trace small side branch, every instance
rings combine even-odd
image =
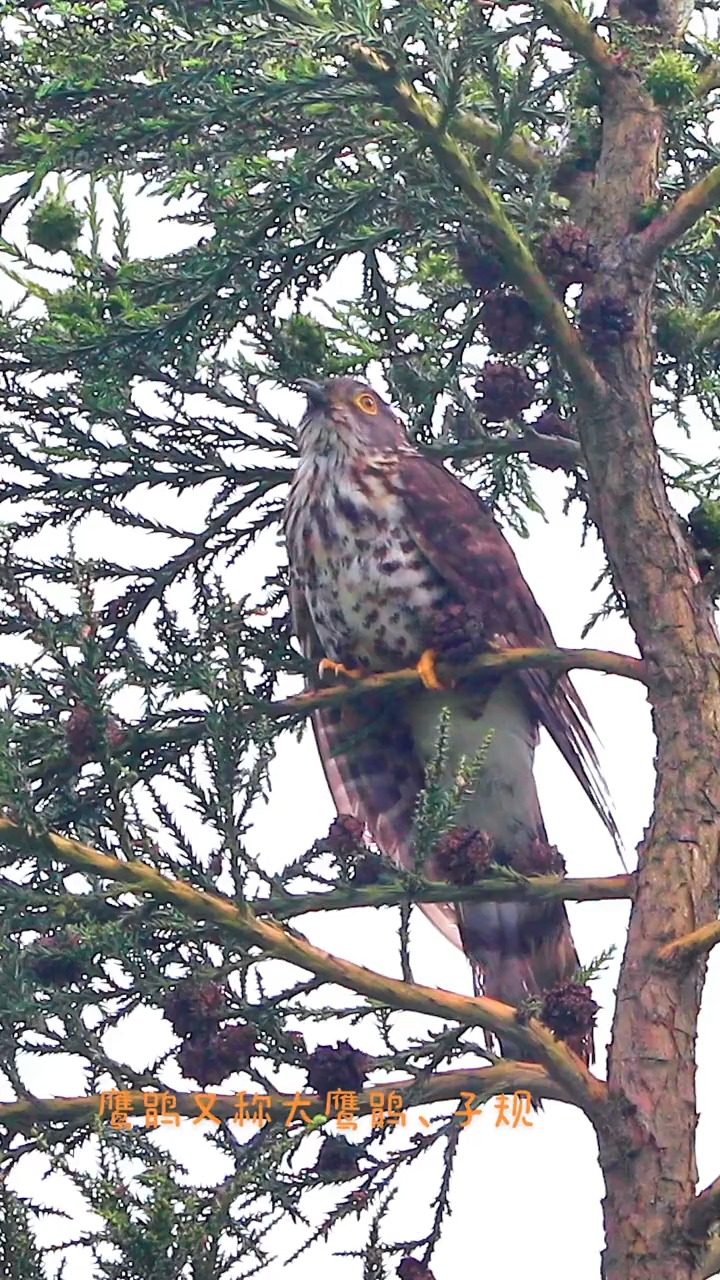
[[[677,967],[690,964],[697,958],[706,954],[716,945],[720,942],[720,921],[714,921],[668,944],[659,951],[658,958],[661,963]]]
[[[311,944],[305,937],[277,921],[257,919],[247,905],[194,887],[182,881],[169,879],[155,868],[140,861],[122,861],[75,840],[56,834],[37,834],[5,818],[0,818],[0,844],[25,855],[38,857],[50,863],[58,861],[90,874],[128,885],[160,902],[171,904],[192,919],[212,922],[247,948],[256,948],[267,956],[285,960],[329,983],[335,983],[390,1008],[407,1010],[487,1030],[500,1037],[509,1037],[533,1061],[540,1061],[573,1101],[599,1126],[607,1123],[607,1089],[570,1049],[536,1018],[525,1019],[512,1007],[486,997],[469,998],[450,991],[404,982],[332,955]]]
[[[676,242],[702,218],[705,213],[720,201],[720,165],[713,168],[703,179],[681,194],[665,214],[653,220],[639,238],[641,261],[647,265],[651,264],[669,247]]]

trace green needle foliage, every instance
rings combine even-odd
[[[39,838],[37,857],[4,852],[0,941],[0,1065],[8,1095],[27,1100],[26,1063],[80,1062],[77,1094],[222,1086],[222,1092],[310,1091],[303,1026],[332,1021],[329,1038],[373,1041],[365,1075],[376,1087],[493,1057],[461,1027],[429,1019],[425,1036],[407,1035],[401,1015],[362,997],[338,1005],[323,982],[232,943],[220,929],[99,874],[71,872],[42,845],[43,832],[58,832],[123,860],[138,859],[199,890],[248,899],[361,884],[366,848],[329,838],[287,865],[264,860],[253,841],[254,806],[269,797],[269,773],[281,734],[302,732],[301,715],[264,715],[268,701],[297,687],[309,669],[291,642],[277,525],[295,458],[294,434],[279,395],[300,377],[352,374],[384,380],[421,447],[451,460],[516,531],[539,505],[532,486],[539,466],[567,471],[568,500],[586,501],[586,479],[575,431],[576,395],[542,317],[533,315],[516,345],[490,331],[482,262],[502,295],[518,282],[477,207],[448,175],[437,141],[462,149],[542,266],[549,234],[572,219],[571,203],[591,177],[603,130],[597,69],[560,44],[538,5],[504,14],[471,0],[206,0],[3,1],[0,5],[0,251],[6,286],[0,329],[0,465],[2,472],[0,806]],[[273,1258],[272,1229],[281,1220],[298,1228],[301,1250],[367,1210],[370,1227],[361,1254],[366,1278],[392,1276],[403,1253],[428,1259],[446,1220],[459,1125],[452,1100],[438,1105],[426,1130],[352,1133],[354,1167],[322,1165],[320,1136],[300,1117],[289,1126],[209,1127],[220,1171],[209,1189],[143,1129],[37,1113],[29,1127],[8,1126],[1,1146],[0,1253],[7,1276],[40,1277],[47,1259],[107,1280],[225,1280],[253,1274]],[[685,450],[691,396],[713,425],[720,420],[720,215],[710,208],[663,255],[655,287],[654,411],[665,422],[663,463],[681,509],[719,501],[718,449]],[[648,227],[719,160],[703,78],[717,49],[713,9],[678,51],[661,52],[630,19],[617,25],[613,46],[636,67],[665,114],[666,140],[655,200],[638,203],[635,232]],[[31,1155],[66,1176],[94,1216],[46,1249],[43,1208],[4,1180]],[[395,1240],[381,1216],[397,1185],[434,1145],[442,1148],[441,1175],[413,1242]],[[476,385],[490,352],[532,376],[532,406],[492,415]],[[137,1069],[117,1053],[112,1033],[139,1011],[155,1010],[156,1057]],[[446,827],[453,800],[432,790],[420,815],[427,832]],[[424,133],[398,107],[411,90],[432,122]],[[319,1186],[334,1191],[320,1223],[309,1199]],[[557,415],[551,437],[528,430],[545,409]],[[714,572],[713,550],[695,536],[702,573]],[[577,317],[578,287],[566,294],[567,316]]]

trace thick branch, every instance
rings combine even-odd
[[[504,1060],[493,1066],[436,1073],[424,1080],[411,1077],[400,1080],[374,1082],[358,1095],[358,1115],[367,1115],[371,1111],[369,1091],[391,1092],[402,1094],[406,1109],[460,1098],[461,1093],[471,1093],[479,1103],[498,1095],[528,1089],[535,1098],[568,1102],[568,1098],[561,1086],[550,1078],[544,1068],[538,1064]],[[99,1115],[102,1095],[95,1095],[26,1100],[0,1104],[0,1126],[12,1131],[27,1132],[42,1122],[80,1127]],[[295,1098],[295,1094],[270,1094],[268,1109],[273,1123],[284,1123]],[[177,1103],[175,1114],[186,1117],[198,1117],[197,1093],[178,1093],[168,1090]],[[153,1091],[124,1091],[129,1106],[128,1115],[144,1117],[147,1098],[162,1096]],[[211,1108],[218,1118],[231,1120],[237,1109],[237,1095],[217,1094]],[[308,1102],[302,1108],[311,1116],[323,1114],[326,1103],[325,1097],[307,1093]]]
[[[400,77],[388,59],[374,49],[357,42],[348,47],[348,56],[359,76],[374,86],[381,101],[394,109],[396,115],[425,140],[443,171],[467,197],[472,206],[482,215],[484,233],[493,244],[505,266],[509,279],[519,287],[537,312],[569,374],[587,398],[602,399],[603,384],[576,331],[568,319],[563,304],[542,274],[523,240],[509,220],[497,195],[483,179],[445,128],[439,111],[406,80]]]
[[[246,904],[237,905],[221,895],[205,892],[180,881],[171,880],[152,867],[139,861],[125,862],[58,834],[35,834],[5,818],[0,818],[0,844],[23,854],[62,862],[84,872],[127,884],[161,902],[170,903],[191,918],[212,922],[249,948],[256,947],[269,956],[285,960],[329,982],[345,987],[391,1008],[413,1011],[485,1029],[501,1037],[508,1036],[534,1060],[542,1062],[567,1092],[569,1098],[598,1123],[602,1123],[606,1100],[606,1087],[589,1072],[583,1063],[536,1018],[525,1019],[514,1008],[486,997],[469,998],[448,991],[400,981],[332,955],[310,944],[305,937],[274,921],[257,919]]]
[[[680,195],[669,210],[664,215],[654,219],[640,237],[640,260],[646,265],[652,265],[670,245],[676,242],[702,218],[704,214],[720,201],[720,165],[713,168],[703,179]]]
[[[687,965],[700,956],[708,953],[720,940],[720,921],[714,921],[687,934],[664,946],[658,953],[658,958],[661,962],[673,965]]]
[[[574,669],[594,670],[607,674],[613,674],[644,682],[645,676],[642,660],[629,656],[606,651],[589,650],[519,648],[481,654],[468,664],[456,665],[438,663],[438,675],[449,687],[459,678],[484,672],[492,675],[500,671],[535,668],[558,672]],[[258,703],[258,714],[274,718],[334,705],[371,692],[396,691],[422,683],[415,666],[394,672],[377,673],[344,685],[317,690],[270,703]]]
[[[372,907],[398,906],[406,903],[439,902],[544,900],[593,901],[632,898],[635,878],[631,874],[582,879],[553,876],[540,876],[529,878],[506,877],[499,874],[490,876],[474,884],[461,886],[445,883],[427,883],[414,886],[398,882],[394,884],[380,884],[359,889],[343,886],[324,892],[310,893],[294,896],[285,895],[253,900],[251,904],[257,915],[270,915],[277,919],[286,919],[319,911]]]
[[[684,1225],[685,1231],[689,1238],[696,1241],[704,1239],[712,1228],[720,1222],[720,1176],[694,1198],[688,1209]]]

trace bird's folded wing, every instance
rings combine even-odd
[[[488,639],[510,647],[555,647],[552,631],[524,578],[513,551],[492,516],[477,497],[440,464],[409,451],[399,456],[392,483],[407,512],[406,532],[478,621]],[[539,723],[545,727],[568,763],[620,850],[620,838],[590,734],[591,724],[581,699],[567,675],[555,676],[543,671],[529,669],[516,676],[525,690]]]

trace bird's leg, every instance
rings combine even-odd
[[[438,655],[436,650],[428,648],[422,654],[416,666],[417,671],[425,688],[431,690],[440,691],[446,688],[440,680],[437,674],[436,665]]]
[[[324,656],[318,664],[318,673],[321,678],[326,671],[330,671],[334,676],[344,676],[350,679],[360,679],[369,674],[361,668],[348,668],[342,663],[334,661]]]

